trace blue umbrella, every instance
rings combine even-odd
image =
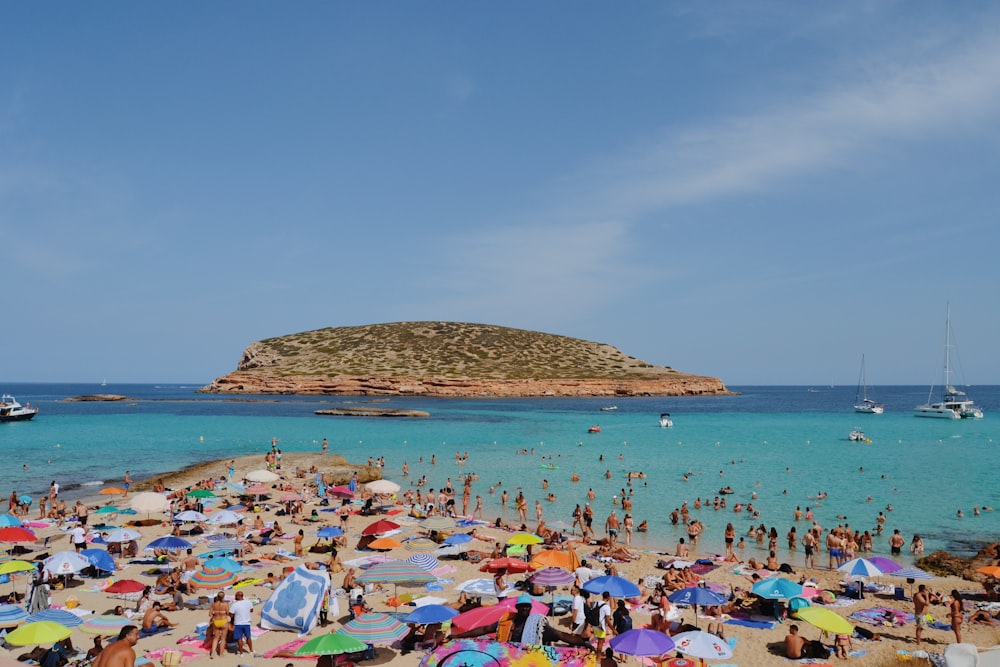
[[[668,595],[668,600],[674,603],[688,605],[695,607],[695,624],[697,627],[697,606],[716,606],[724,604],[727,600],[724,596],[709,589],[697,586],[682,589],[674,592]]]
[[[470,542],[474,539],[471,535],[464,533],[458,533],[451,535],[444,540],[444,544],[451,545],[459,545]]]
[[[172,536],[165,536],[156,539],[149,543],[145,549],[148,550],[153,549],[180,550],[190,548],[192,544],[182,539]]]
[[[337,537],[343,535],[343,530],[338,527],[325,527],[317,530],[317,536],[321,538],[330,538]]]
[[[241,564],[231,558],[223,556],[224,557],[214,557],[206,561],[204,565],[213,567],[222,568],[231,572],[237,573],[242,572],[243,568]]]
[[[0,628],[11,628],[25,621],[28,617],[28,613],[22,606],[11,604],[2,604],[0,607]]]
[[[802,595],[803,589],[802,585],[781,577],[770,577],[760,581],[753,585],[752,592],[756,595],[763,598],[776,600],[785,599]]]
[[[22,521],[17,517],[10,514],[0,514],[0,527],[17,527],[22,525]]]
[[[97,570],[109,572],[114,572],[117,568],[112,557],[106,550],[92,548],[85,549],[80,552]]]
[[[670,636],[658,631],[647,629],[633,629],[624,632],[611,639],[610,644],[611,648],[620,653],[635,656],[659,656],[674,650],[675,645]]]
[[[43,621],[55,622],[68,628],[76,627],[82,623],[82,619],[67,611],[59,609],[53,609],[49,608],[38,612],[25,619],[27,623]]]
[[[641,595],[641,590],[636,584],[624,578],[612,575],[606,575],[593,578],[584,584],[582,588],[591,593],[601,594],[607,591],[612,597],[623,598],[627,598],[636,597]]]
[[[426,624],[431,623],[441,623],[451,619],[458,615],[458,611],[450,607],[438,604],[431,604],[418,607],[406,616],[403,620],[408,623]]]
[[[866,577],[883,575],[883,572],[877,565],[864,558],[855,558],[846,562],[837,568],[840,571],[852,576],[862,576]]]

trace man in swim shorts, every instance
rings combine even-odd
[[[889,542],[892,555],[901,555],[901,550],[905,542],[905,540],[901,534],[899,529],[895,529],[893,534],[890,538]],[[919,643],[919,636],[918,638],[918,645]]]

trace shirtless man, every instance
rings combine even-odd
[[[808,641],[798,634],[798,627],[795,623],[789,626],[789,633],[785,638],[786,657],[790,659],[797,660],[804,657],[804,650]]]
[[[917,646],[921,645],[923,627],[924,627],[927,610],[930,605],[930,596],[924,584],[919,584],[918,591],[913,597],[914,605],[915,621],[916,627],[915,636]]]
[[[805,554],[804,561],[804,567],[809,568],[815,568],[814,556],[817,542],[815,534],[812,530],[807,530],[802,539]]]
[[[191,582],[191,578],[197,571],[200,564],[199,558],[193,554],[193,549],[187,548],[186,555],[181,564],[183,570],[180,579],[186,589],[187,593],[192,595],[196,593],[196,586]]]
[[[176,624],[172,622],[161,612],[161,602],[154,602],[148,610],[144,614],[142,622],[142,632],[146,634],[151,634],[162,631],[175,625]]]
[[[895,529],[893,534],[889,540],[891,555],[901,555],[901,550],[905,542],[905,540],[901,534],[899,529]]]
[[[133,667],[136,657],[133,647],[139,640],[139,628],[134,625],[126,625],[120,630],[119,639],[102,650],[93,663],[93,667]]]
[[[606,521],[606,529],[608,533],[610,542],[613,546],[617,542],[617,538],[619,531],[620,521],[614,509],[612,510]]]

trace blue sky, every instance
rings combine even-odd
[[[343,3],[342,2],[2,3],[0,13],[0,258],[6,285],[0,381],[206,382],[233,369],[251,341],[317,328],[412,320],[451,320],[499,324],[605,342],[650,362],[719,377],[731,384],[854,384],[865,352],[871,384],[927,384],[941,377],[946,304],[950,301],[964,379],[971,384],[1000,384],[998,269],[1000,184],[1000,7],[986,3],[884,2],[802,3],[752,2]]]

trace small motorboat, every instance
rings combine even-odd
[[[602,411],[614,411],[618,410],[618,406],[616,405],[613,405],[609,406],[603,406],[599,409]]]
[[[32,419],[38,412],[38,408],[33,408],[28,404],[23,406],[11,395],[3,394],[0,400],[0,422],[5,422],[24,421]]]
[[[594,425],[588,428],[588,433],[600,433],[602,428],[598,425]]]
[[[849,437],[849,441],[859,442],[863,442],[868,441],[863,431],[859,429],[857,429],[850,432]]]
[[[672,427],[673,423],[670,417],[670,413],[660,413],[659,423],[660,427]]]

